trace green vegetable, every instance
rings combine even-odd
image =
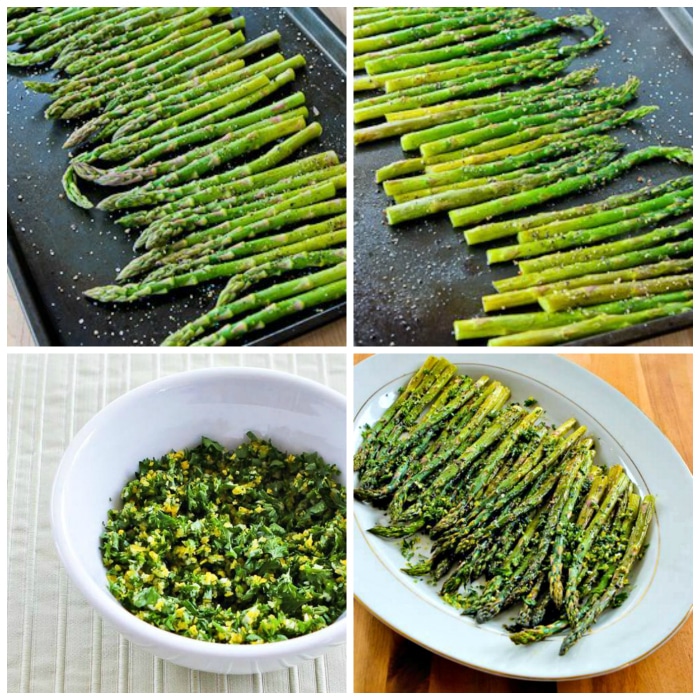
[[[346,608],[346,508],[345,489],[336,480],[339,471],[315,453],[289,454],[249,432],[248,440],[232,451],[206,437],[192,450],[172,451],[158,459],[143,459],[134,478],[123,488],[121,507],[110,511],[100,544],[111,593],[135,616],[162,629],[194,639],[228,644],[257,644],[294,638],[323,628],[333,623]]]
[[[533,643],[570,627],[562,653],[585,633],[605,609],[623,603],[631,566],[642,551],[651,513],[642,521],[636,516],[641,498],[621,465],[596,466],[594,441],[573,417],[556,427],[546,425],[543,408],[525,409],[538,401],[530,396],[522,404],[512,403],[508,387],[486,376],[476,379],[460,375],[456,366],[441,358],[429,357],[375,424],[366,427],[353,463],[359,479],[354,498],[379,506],[388,519],[369,528],[371,534],[386,538],[406,538],[400,548],[408,564],[402,571],[441,584],[439,596],[481,624],[505,611],[517,613],[508,629],[515,644]],[[430,556],[411,563],[418,531],[430,539]],[[630,535],[636,519],[636,535]]]

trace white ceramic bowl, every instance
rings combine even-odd
[[[279,670],[319,656],[329,647],[345,642],[346,614],[325,629],[292,640],[259,645],[227,645],[189,639],[154,627],[127,612],[106,588],[106,573],[99,549],[99,540],[108,509],[114,506],[124,485],[132,478],[141,459],[160,456],[172,450],[195,446],[205,435],[231,448],[243,442],[248,431],[272,440],[280,448],[291,452],[316,451],[328,462],[337,464],[346,485],[346,405],[344,397],[320,384],[285,373],[261,369],[225,368],[186,372],[148,383],[115,400],[89,421],[72,441],[60,464],[54,481],[51,504],[52,528],[57,549],[71,579],[96,611],[132,642],[166,660],[190,668],[214,673],[241,674]]]

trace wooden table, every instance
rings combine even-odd
[[[692,692],[692,616],[669,642],[641,662],[618,672],[586,680],[557,683],[543,683],[507,679],[470,669],[435,655],[395,633],[383,624],[356,599],[354,609],[354,646],[355,692],[612,692]],[[692,469],[692,354],[686,354],[567,354],[566,358],[589,370],[619,390],[648,416],[670,440],[686,463]],[[369,355],[354,355],[355,364]]]

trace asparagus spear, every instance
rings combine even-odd
[[[236,301],[242,293],[258,282],[294,271],[312,268],[322,268],[344,262],[347,258],[347,252],[345,248],[300,253],[281,260],[276,260],[253,268],[231,278],[224,289],[218,297],[216,307],[221,307]]]
[[[69,75],[81,74],[85,71],[94,70],[96,63],[104,68],[104,62],[119,56],[123,59],[124,53],[131,49],[149,45],[178,30],[192,25],[198,21],[211,18],[219,14],[219,8],[202,8],[198,9],[180,8],[177,12],[173,12],[169,18],[165,18],[150,25],[143,26],[100,41],[98,45],[90,45],[80,50],[76,50],[73,45],[66,48],[52,66],[54,70],[62,69]],[[93,75],[99,75],[98,71]]]
[[[311,224],[289,232],[248,240],[250,236],[240,230],[215,239],[211,245],[196,246],[194,250],[181,250],[163,259],[160,264],[145,277],[144,282],[158,281],[173,275],[185,274],[202,266],[219,264],[241,256],[243,250],[265,251],[309,238],[317,225],[323,231],[336,230],[338,226],[338,216],[344,216],[347,201],[337,198],[306,207],[302,207],[271,218],[271,224],[264,221],[246,228],[250,230],[258,228],[266,232],[271,228],[276,230],[288,225],[312,221],[327,216],[332,217],[316,225]]]
[[[587,15],[575,15],[548,20],[544,20],[511,30],[505,30],[487,37],[455,46],[380,58],[366,62],[364,67],[370,75],[390,71],[418,66],[425,64],[443,61],[460,56],[477,54],[510,44],[515,44],[533,37],[566,29],[577,29],[592,25],[596,29],[593,37],[582,42],[578,47],[579,51],[598,45],[604,40],[605,30],[603,23],[592,15]]]
[[[68,50],[81,50],[91,45],[100,46],[105,40],[115,36],[125,35],[138,28],[155,24],[165,19],[181,15],[186,8],[170,8],[165,7],[152,9],[146,8],[135,8],[123,13],[121,22],[113,22],[95,32],[85,32],[74,37]],[[220,14],[230,14],[233,8],[220,8]]]
[[[127,165],[106,170],[102,170],[83,162],[74,162],[73,166],[80,177],[107,186],[122,186],[178,172],[184,173],[186,169],[199,161],[194,178],[233,158],[259,148],[269,142],[304,128],[308,111],[304,106],[263,120],[257,125],[250,125],[234,131],[224,130],[224,134],[211,143],[200,146],[168,160],[158,161],[149,166],[151,156],[137,157]],[[213,155],[213,160],[222,159],[211,166],[200,159]],[[193,178],[183,174],[178,178],[172,179],[176,184]]]
[[[476,615],[478,622],[481,615],[489,606],[497,606],[499,599],[508,588],[513,580],[519,576],[523,566],[527,563],[528,554],[541,530],[545,519],[544,513],[539,511],[530,518],[524,531],[513,548],[503,559],[503,563],[499,572],[488,581],[482,593],[478,597],[472,609],[463,611],[462,614]],[[466,579],[466,571],[459,570],[456,575],[461,579]],[[454,584],[448,587],[454,589]],[[450,593],[449,589],[443,592]]]
[[[554,528],[547,575],[549,586],[549,593],[555,605],[560,608],[563,602],[564,590],[563,576],[564,564],[564,555],[567,548],[567,539],[570,535],[571,526],[575,508],[577,507],[582,490],[592,479],[593,470],[598,468],[591,467],[587,471],[581,470],[566,495],[563,508]]]
[[[89,209],[93,208],[93,204],[80,190],[75,172],[73,167],[69,166],[66,170],[62,178],[62,185],[67,198],[76,205],[84,209]]]
[[[227,52],[244,41],[242,31],[231,36],[226,29],[216,31],[204,30],[187,36],[175,45],[187,44],[181,50],[166,54],[153,62],[148,54],[137,61],[138,66],[131,70],[127,69],[114,75],[107,75],[102,82],[64,94],[52,103],[45,113],[47,118],[70,119],[84,116],[108,104],[110,100],[119,98],[127,90],[131,93],[142,86],[161,82],[175,73],[181,73],[183,67],[199,63],[206,58]],[[124,80],[128,80],[128,88],[124,88]]]
[[[544,60],[556,61],[559,57],[556,48],[560,40],[544,42],[535,46],[528,46],[512,52],[496,52],[475,57],[454,60],[393,73],[381,74],[370,79],[383,85],[387,93],[398,93],[416,87],[445,82],[475,75],[489,71],[520,69],[533,66]],[[548,49],[540,48],[546,43],[552,47]]]
[[[12,51],[7,51],[7,64],[15,67],[24,67],[37,65],[51,60],[64,50],[71,40],[71,32],[79,30],[94,23],[93,17],[87,16],[84,20],[69,24],[63,25],[57,29],[43,34],[29,46],[29,50],[24,52]],[[99,11],[102,21],[106,21],[111,17],[117,16],[122,10],[113,10],[108,12]]]
[[[468,204],[479,206],[479,202],[498,201],[512,193],[526,193],[551,184],[555,186],[565,178],[575,176],[584,177],[583,173],[594,172],[610,163],[616,158],[616,151],[605,149],[618,145],[606,141],[604,145],[590,154],[579,157],[565,158],[560,161],[560,167],[554,166],[543,173],[535,174],[519,173],[522,177],[464,189],[455,189],[401,203],[388,207],[385,211],[388,223],[393,225],[443,211],[450,211],[451,219],[453,210],[460,211],[459,207],[463,207]]]
[[[543,137],[573,132],[580,136],[602,133],[631,122],[655,111],[657,107],[644,106],[633,110],[624,110],[620,108],[593,112],[581,117],[563,118],[550,123],[526,128],[504,136],[494,137],[467,148],[425,158],[423,162],[427,169],[434,171],[458,166],[460,160],[471,157],[530,143]]]
[[[579,139],[574,139],[557,142],[519,154],[481,165],[465,166],[459,168],[407,178],[385,181],[383,187],[386,194],[395,198],[403,195],[418,196],[425,196],[441,188],[482,178],[487,178],[564,155],[597,147],[603,144],[613,146],[617,143],[609,137],[592,136]]]
[[[236,323],[225,327],[213,334],[198,341],[193,345],[200,346],[217,346],[224,345],[245,335],[255,330],[260,330],[281,319],[306,309],[310,309],[345,297],[347,284],[344,279],[303,293],[295,297],[274,303],[262,310]]]
[[[420,501],[425,502],[427,489],[433,497],[452,481],[503,434],[518,417],[512,412],[502,416],[498,413],[510,396],[510,390],[499,382],[494,382],[489,391],[485,392],[480,406],[454,439],[418,472],[404,483],[396,492],[389,506],[389,516],[393,521],[402,523],[395,529],[372,528],[370,532],[385,537],[397,537],[403,533],[412,534],[425,526],[426,520],[420,513]],[[486,428],[482,435],[479,431],[486,425],[490,414],[495,416],[493,424]],[[440,519],[435,512],[431,512],[431,521],[436,522]],[[426,489],[424,485],[429,479],[431,484]],[[447,461],[457,457],[455,461]]]
[[[436,374],[439,370],[452,367],[454,372],[456,368],[444,358],[438,358],[432,355],[427,358],[405,386],[399,392],[396,398],[373,426],[365,426],[363,433],[363,443],[354,458],[354,470],[362,473],[366,470],[368,462],[386,440],[386,436],[391,433],[397,424],[403,425],[401,418],[405,413],[406,406],[419,403],[421,399],[421,387],[434,383]]]
[[[388,433],[384,434],[381,441],[367,457],[360,475],[360,490],[357,497],[363,498],[362,493],[371,500],[388,496],[394,493],[403,480],[411,478],[419,471],[423,463],[434,458],[437,454],[437,444],[443,439],[449,440],[452,432],[476,411],[476,407],[487,391],[483,389],[489,382],[488,377],[482,377],[476,381],[466,381],[463,394],[455,403],[448,398],[446,408],[448,415],[444,422],[439,414],[436,423],[433,408],[425,413],[425,419],[412,428],[404,418]],[[413,431],[408,444],[403,440],[406,430]],[[442,392],[450,394],[451,385]],[[427,434],[422,430],[427,421]],[[432,442],[433,435],[441,436]],[[437,408],[438,415],[442,409]]]
[[[572,492],[578,497],[584,476],[592,464],[592,454],[589,447],[582,445],[565,464],[553,495],[548,504],[546,520],[535,551],[522,562],[518,570],[493,594],[484,596],[476,615],[476,621],[481,624],[496,615],[518,596],[518,590],[527,589],[536,576],[538,571],[550,552],[557,526],[566,510],[567,502]]]
[[[609,225],[587,229],[575,230],[550,238],[541,239],[526,243],[492,249],[487,252],[487,259],[490,264],[504,262],[522,257],[531,257],[575,247],[579,245],[606,240],[627,233],[635,232],[646,226],[654,225],[671,217],[682,215],[692,208],[692,198],[689,191],[685,191],[682,197],[671,197],[672,201],[662,208],[640,215],[628,220],[619,221]]]
[[[87,122],[73,133],[64,146],[68,148],[79,144],[91,138],[97,133],[103,141],[114,135],[114,140],[123,140],[115,135],[123,128],[130,128],[134,122],[143,119],[155,120],[164,116],[169,110],[179,106],[183,108],[211,96],[212,92],[223,90],[243,80],[262,74],[270,78],[275,77],[270,69],[285,63],[284,57],[277,52],[246,67],[243,59],[232,59],[227,55],[213,60],[165,80],[161,85],[149,90],[139,90],[114,105],[108,104],[103,113]]]
[[[458,79],[424,89],[418,88],[420,94],[404,96],[389,95],[384,99],[365,105],[356,105],[353,114],[354,123],[359,123],[384,117],[391,113],[417,107],[433,105],[453,99],[495,89],[501,87],[520,83],[526,80],[551,78],[565,69],[571,63],[570,58],[553,62],[542,62],[524,70],[506,70],[496,74],[488,73],[477,79],[472,76]]]
[[[353,63],[355,71],[367,67],[368,62],[383,59],[387,59],[401,55],[413,54],[419,51],[425,51],[442,47],[449,49],[453,48],[452,45],[462,43],[465,37],[459,30],[448,30],[432,36],[416,39],[398,46],[382,48],[354,56]],[[502,21],[496,18],[492,28],[501,30],[508,26],[516,27],[533,22],[525,14],[511,18],[509,22]],[[483,53],[494,50],[486,48]],[[471,52],[468,56],[475,55]],[[495,47],[500,48],[500,45]]]
[[[500,383],[492,382],[476,399],[473,412],[467,414],[468,420],[446,444],[442,445],[440,450],[428,458],[421,468],[403,483],[396,491],[389,506],[389,515],[393,521],[401,521],[407,504],[414,494],[415,490],[427,481],[466,444],[470,444],[491,413],[498,412],[510,396],[510,391]],[[411,534],[425,526],[425,520],[419,517],[410,522],[401,524],[395,527],[376,527],[369,531],[380,536],[397,537],[404,533]]]
[[[581,217],[570,220],[567,224],[554,223],[546,227],[537,227],[518,234],[518,242],[523,243],[554,237],[571,230],[579,230],[583,228],[594,228],[644,214],[681,201],[692,196],[692,187],[672,192],[657,198],[651,198],[641,202],[585,217]]]
[[[551,212],[542,212],[525,217],[515,218],[474,227],[465,233],[468,244],[473,245],[517,234],[533,228],[543,227],[552,223],[578,219],[593,214],[658,198],[670,192],[674,193],[686,189],[692,185],[692,177],[681,177],[673,180],[669,180],[655,187],[644,187],[629,193],[612,196],[602,200],[564,210],[558,210]]]
[[[506,336],[489,341],[489,345],[496,346],[518,346],[535,345],[540,346],[560,344],[603,333],[619,330],[654,320],[671,316],[692,310],[693,306],[691,302],[666,304],[645,310],[617,315],[602,315],[549,329],[535,330]]]
[[[150,249],[165,245],[178,234],[216,225],[225,221],[236,219],[240,226],[242,218],[256,212],[261,212],[275,205],[284,203],[302,193],[306,187],[328,182],[337,190],[344,189],[346,185],[345,165],[288,179],[269,188],[265,191],[257,192],[230,200],[221,200],[197,209],[183,210],[182,214],[167,218],[162,217],[145,229],[135,244],[135,248],[143,247]]]
[[[174,237],[183,230],[205,228],[205,232],[193,233],[184,242],[174,242],[164,255],[202,243],[207,243],[224,234],[250,226],[258,222],[265,222],[278,215],[284,214],[290,210],[319,203],[333,198],[337,191],[335,180],[331,179],[299,189],[262,206],[253,207],[244,212],[239,211],[234,214],[232,210],[217,213],[212,216],[203,218],[194,222],[190,220],[183,225],[164,223],[151,231],[151,236],[157,241],[166,241]],[[160,259],[161,253],[153,253],[150,258]]]
[[[73,8],[47,19],[47,21],[19,30],[9,32],[7,36],[7,44],[25,43],[47,33],[96,14],[102,12],[102,8]]]
[[[438,63],[428,64],[419,67],[383,73],[372,76],[365,74],[355,77],[353,89],[358,92],[383,88],[387,90],[390,83],[399,88],[413,87],[435,81],[435,75],[446,74],[447,80],[452,70],[457,74],[450,77],[458,77],[483,70],[483,66],[509,65],[515,63],[523,63],[555,57],[561,38],[549,38],[536,43],[505,50],[498,50],[472,56],[462,57]],[[442,36],[433,38],[432,43],[442,43],[443,39]],[[409,52],[412,48],[404,44],[401,53]],[[356,57],[356,61],[368,60],[367,56]]]
[[[196,43],[213,31],[211,21],[205,17],[191,24],[186,24],[173,31],[166,31],[161,37],[149,37],[150,41],[139,40],[121,47],[121,51],[110,57],[100,60],[94,55],[84,59],[84,63],[74,67],[72,80],[78,89],[87,84],[92,84],[91,78],[99,78],[106,80],[122,75],[126,75],[132,71],[170,55],[170,50],[177,50],[186,48]],[[67,73],[71,74],[70,70],[66,69]],[[81,69],[83,65],[87,67]]]
[[[98,208],[110,211],[120,209],[138,207],[173,201],[193,194],[205,186],[217,185],[223,182],[228,182],[263,172],[277,165],[308,143],[321,135],[322,131],[320,124],[314,122],[274,147],[265,154],[241,166],[235,168],[222,175],[211,177],[193,184],[174,188],[164,188],[159,190],[154,187],[143,186],[127,193],[123,193],[109,197],[98,204]]]
[[[496,488],[490,498],[484,500],[480,505],[478,513],[471,514],[467,511],[466,519],[461,508],[437,523],[431,532],[435,536],[444,541],[452,534],[457,533],[460,540],[459,545],[466,549],[480,539],[500,529],[530,509],[527,498],[520,502],[520,511],[516,516],[505,509],[511,505],[542,476],[552,469],[585,432],[585,428],[580,428],[567,436],[568,431],[574,427],[575,421],[571,418],[545,436],[539,447],[529,454],[520,466],[514,469]],[[533,503],[533,507],[537,504],[539,497]],[[452,537],[452,544],[456,544]]]
[[[644,107],[628,111],[617,109],[594,113],[584,117],[560,120],[548,125],[527,128],[505,137],[493,138],[466,149],[428,158],[414,158],[390,164],[378,169],[375,180],[379,183],[423,171],[437,172],[462,166],[496,161],[506,157],[535,149],[544,144],[562,140],[559,135],[567,131],[572,138],[602,133],[621,126],[655,111],[656,107]]]
[[[188,101],[179,100],[167,101],[157,107],[150,107],[133,118],[121,120],[115,124],[112,141],[122,146],[156,135],[169,128],[207,114],[213,92],[211,90]],[[249,66],[228,77],[227,84],[264,75],[273,83],[265,89],[272,91],[272,89],[280,86],[279,80],[284,81],[294,70],[305,67],[305,59],[300,54],[280,62],[264,59],[260,63]],[[251,104],[266,96],[267,92],[258,92],[254,97],[250,95]],[[179,116],[177,123],[170,120]],[[261,65],[268,62],[272,64],[265,67]],[[245,108],[246,104],[239,104],[238,107]],[[186,111],[185,119],[180,115]]]
[[[6,11],[6,15],[8,22],[8,28],[11,20],[19,18],[26,18],[26,14],[33,14],[37,12],[40,8],[26,7],[7,7]]]
[[[502,484],[500,493],[495,494],[494,499],[487,501],[484,508],[472,517],[467,513],[466,519],[461,512],[443,519],[432,531],[438,534],[438,544],[435,549],[436,555],[443,556],[445,551],[454,551],[455,556],[461,557],[478,545],[479,540],[487,540],[511,524],[538,509],[556,485],[571,450],[578,445],[587,430],[582,425],[569,435],[564,434],[572,427],[572,421],[567,421],[549,435],[540,454],[536,453]],[[532,468],[526,472],[526,467]]]
[[[275,259],[286,257],[307,250],[321,250],[346,242],[346,233],[344,229],[313,237],[290,245],[286,245],[261,253],[199,268],[187,273],[149,282],[128,284],[123,286],[111,285],[91,289],[84,292],[87,297],[103,303],[125,303],[154,295],[165,294],[175,289],[192,286],[215,279],[232,276]]]
[[[564,655],[588,630],[591,626],[611,603],[614,598],[628,582],[628,577],[633,564],[641,556],[645,539],[653,517],[655,500],[653,496],[647,495],[643,500],[624,557],[617,567],[610,583],[603,594],[595,602],[576,624],[564,641],[560,649],[560,655]]]
[[[664,275],[681,273],[692,269],[692,259],[667,259],[660,262],[607,272],[595,273],[529,288],[491,295],[482,297],[482,304],[485,311],[494,311],[538,302],[541,298],[564,293],[576,296],[578,290],[583,291],[600,286],[631,281],[652,279]]]
[[[151,145],[161,139],[168,138],[179,127],[184,130],[183,125],[198,124],[205,125],[222,118],[232,116],[248,108],[294,78],[294,72],[290,70],[285,72],[271,81],[266,70],[241,80],[242,71],[238,71],[230,76],[233,80],[231,84],[223,86],[224,81],[217,81],[222,87],[204,98],[190,101],[178,100],[166,100],[158,105],[157,109],[144,111],[136,110],[136,116],[130,121],[121,122],[120,130],[127,127],[135,120],[153,120],[152,124],[138,133],[123,137],[115,137],[112,143],[103,144],[92,151],[81,154],[75,160],[83,162],[92,162],[99,159],[109,161],[126,159],[139,153],[144,143]]]
[[[345,281],[346,273],[346,263],[341,263],[333,267],[311,274],[298,279],[271,286],[259,292],[251,294],[235,302],[222,306],[218,306],[213,310],[192,322],[167,338],[162,344],[166,346],[181,346],[189,344],[212,327],[275,302],[290,298],[337,281]]]
[[[393,136],[406,134],[477,115],[489,111],[493,111],[518,101],[524,102],[541,99],[542,96],[564,88],[572,88],[584,84],[593,78],[597,68],[579,70],[541,85],[536,85],[528,89],[499,93],[443,105],[439,111],[419,116],[406,118],[355,130],[354,140],[356,145]]]
[[[516,20],[530,14],[525,10],[510,10],[504,18],[504,10],[495,7],[493,11],[483,10],[476,12],[445,13],[426,10],[420,13],[404,14],[392,14],[356,27],[353,32],[353,53],[359,53],[384,48],[384,44],[390,46],[415,40],[423,36],[430,36],[457,27],[477,26],[500,19]],[[372,49],[372,43],[361,40],[370,37],[379,45]],[[390,40],[383,39],[388,35]],[[366,45],[370,47],[363,50]]]
[[[239,130],[274,116],[300,108],[305,104],[305,95],[301,92],[296,92],[271,104],[248,111],[244,111],[294,79],[294,71],[286,71],[271,82],[265,77],[260,77],[261,89],[254,88],[242,100],[232,99],[230,103],[198,119],[166,130],[157,135],[134,141],[122,146],[117,145],[100,156],[105,160],[120,160],[131,158],[127,166],[136,168],[143,163],[150,162],[163,154],[171,152],[180,148],[223,136],[228,132]]]
[[[551,268],[538,272],[526,274],[494,281],[493,285],[499,293],[503,293],[535,287],[596,273],[620,270],[644,264],[659,262],[667,258],[678,257],[692,252],[693,243],[692,238],[679,242],[666,244],[638,251],[625,252],[618,255],[607,256],[586,262],[578,262]]]
[[[135,212],[122,216],[117,222],[127,227],[148,225],[155,222],[193,213],[201,207],[215,207],[219,202],[244,203],[250,201],[259,191],[264,198],[268,194],[294,189],[299,185],[310,184],[313,178],[299,182],[298,178],[308,178],[310,173],[325,171],[340,166],[338,156],[332,150],[321,153],[297,160],[289,164],[271,168],[255,175],[244,176],[237,178],[233,174],[230,181],[222,181],[218,178],[210,178],[199,182],[197,189],[192,189],[193,185],[187,185],[182,188],[183,192],[179,198],[144,211]],[[185,194],[184,190],[191,191],[191,194]]]
[[[474,224],[496,215],[501,215],[583,190],[602,185],[617,177],[633,167],[656,158],[661,158],[692,165],[692,151],[688,149],[669,147],[652,146],[624,155],[614,162],[596,171],[565,179],[548,186],[489,201],[485,203],[450,211],[450,219],[453,226],[462,227]]]
[[[363,473],[360,483],[360,488],[355,490],[355,498],[369,502],[382,501],[394,493],[404,478],[411,476],[414,472],[414,465],[426,456],[431,444],[442,438],[436,436],[448,433],[453,422],[458,419],[463,411],[469,411],[468,406],[473,397],[479,393],[488,381],[486,376],[474,382],[468,377],[457,377],[454,384],[444,391],[445,402],[436,401],[431,408],[419,422],[408,429],[409,433],[406,437],[402,435],[391,454],[383,456],[375,452],[374,462],[389,462],[393,471],[390,480],[379,488],[376,484],[368,485]]]
[[[124,124],[129,124],[136,113],[144,116],[148,112],[149,118],[161,116],[168,107],[186,105],[190,101],[226,88],[242,80],[264,72],[267,68],[278,65],[284,61],[282,54],[276,53],[246,68],[242,59],[224,62],[224,65],[190,77],[173,85],[148,92],[144,95],[123,101],[113,108],[107,107],[103,113],[78,127],[65,142],[64,148],[70,148],[82,144],[98,135],[103,140],[111,136]],[[97,148],[97,158],[102,154]]]
[[[582,614],[586,614],[596,600],[609,584],[617,566],[616,557],[622,557],[627,546],[633,525],[636,518],[640,499],[638,495],[633,493],[629,498],[629,506],[622,515],[616,516],[615,541],[612,548],[604,543],[597,547],[596,558],[596,563],[601,572],[600,579],[596,584],[595,580],[586,586],[585,594],[588,599],[582,610]],[[527,644],[543,640],[550,636],[566,629],[570,625],[565,616],[560,619],[546,625],[542,624],[542,619],[536,619],[533,613],[533,628],[525,629],[511,635],[511,640],[516,644]]]
[[[649,233],[634,237],[614,241],[609,243],[557,253],[519,262],[520,271],[524,274],[530,274],[557,267],[590,261],[599,258],[614,256],[633,251],[643,250],[679,237],[686,233],[693,232],[693,220],[688,220],[676,225],[653,230]]]
[[[616,88],[612,87],[598,88],[587,91],[569,91],[562,93],[554,93],[550,98],[531,103],[520,104],[487,114],[482,117],[458,121],[446,126],[430,130],[411,139],[410,146],[420,146],[421,153],[425,158],[475,145],[487,139],[476,138],[478,129],[489,128],[486,133],[492,138],[509,134],[518,129],[541,125],[561,119],[579,117],[592,113],[621,106],[635,97],[639,84],[638,78],[630,78],[627,83]],[[401,142],[405,150],[410,137],[405,137]]]
[[[285,114],[268,119],[260,128],[238,139],[235,134],[229,134],[208,145],[189,152],[185,155],[152,166],[115,173],[108,173],[95,179],[97,183],[109,186],[121,186],[141,181],[145,179],[154,179],[157,187],[168,187],[195,179],[229,161],[244,154],[261,148],[271,142],[302,130],[307,125],[304,116],[287,118]],[[75,163],[74,167],[80,176],[84,176],[87,164]]]
[[[27,44],[28,51],[35,51],[53,46],[57,46],[61,49],[65,40],[81,34],[87,29],[92,32],[103,28],[112,22],[114,18],[120,15],[123,11],[116,8],[108,9],[90,8],[83,18],[69,23],[63,23],[58,27],[37,37]]]
[[[599,154],[619,150],[623,147],[612,137],[589,137],[591,140],[572,141],[568,146],[547,151],[557,160],[546,161],[540,149],[525,150],[520,156],[510,157],[501,161],[494,161],[481,166],[485,172],[480,176],[461,179],[451,183],[437,185],[392,196],[396,206],[417,200],[426,200],[439,195],[465,197],[463,190],[470,190],[476,197],[481,196],[473,188],[493,185],[500,187],[502,182],[518,180],[524,176],[545,174],[554,170],[577,164],[583,168],[583,158]]]
[[[537,84],[526,89],[485,96],[466,101],[459,108],[446,110],[448,115],[455,115],[443,126],[430,124],[428,128],[416,129],[411,133],[402,138],[401,142],[403,150],[414,150],[424,143],[451,135],[461,128],[465,131],[470,127],[469,119],[472,115],[468,113],[464,114],[465,108],[469,106],[486,105],[494,107],[497,111],[526,104],[529,105],[562,95],[576,95],[574,88],[580,87],[594,79],[598,69],[594,67],[576,71],[541,85]],[[431,114],[421,118],[435,120],[441,114]],[[398,125],[400,122],[393,122],[391,126]],[[408,119],[410,123],[417,119]]]
[[[391,25],[395,18],[384,20],[378,26],[374,23],[363,26],[363,30],[371,32],[360,37],[355,35],[353,43],[353,54],[357,55],[409,43],[422,38],[434,36],[448,31],[486,25],[485,33],[490,33],[494,28],[487,23],[502,18],[501,12],[484,12],[483,15],[461,15],[445,17],[441,13],[429,15],[417,15],[423,21],[418,21],[415,25],[409,28],[399,28]],[[385,29],[388,23],[390,28]]]
[[[550,312],[561,311],[582,306],[589,306],[606,302],[663,293],[692,289],[692,274],[681,274],[634,281],[611,283],[554,292],[540,298],[538,302],[544,311]],[[692,259],[687,266],[692,270]]]
[[[572,553],[572,559],[567,572],[566,593],[566,612],[570,623],[575,622],[578,617],[579,597],[578,585],[583,574],[584,561],[596,537],[611,516],[618,501],[629,487],[630,481],[621,466],[616,465],[608,472],[608,490],[604,497],[600,508],[587,527],[576,549]],[[560,607],[564,601],[564,589],[561,585],[556,591],[552,591],[552,597]]]
[[[319,203],[290,208],[285,204],[274,208],[275,214],[263,218],[250,217],[254,220],[242,225],[237,222],[227,222],[214,228],[196,232],[162,249],[152,250],[129,263],[118,276],[119,281],[149,272],[152,278],[170,274],[174,265],[178,273],[195,268],[199,264],[217,262],[221,252],[233,245],[255,237],[261,233],[284,228],[291,224],[328,216],[336,217],[345,213],[346,201],[341,198],[323,200],[325,188],[318,188],[310,194],[299,195]],[[265,239],[258,239],[258,245]]]
[[[203,116],[206,118],[210,114],[230,105],[234,105],[234,113],[246,108],[255,102],[254,96],[264,88],[269,88],[271,82],[267,76],[259,75],[236,84],[230,89],[217,94],[205,103],[194,108],[187,109],[186,105],[180,105],[181,110],[177,116],[158,121],[158,129],[140,138],[131,138],[105,144],[89,152],[84,152],[72,160],[76,163],[89,163],[99,160],[112,161],[133,158],[143,151],[167,138],[167,134],[181,125],[189,123]],[[287,76],[287,82],[293,78],[293,72]]]
[[[535,312],[457,320],[454,324],[455,340],[467,340],[479,338],[491,338],[503,336],[533,334],[539,331],[572,324],[599,316],[624,316],[637,312],[679,302],[686,302],[692,299],[692,291],[680,291],[646,297],[632,298],[561,312]],[[503,343],[507,344],[508,340],[504,338]],[[494,340],[493,345],[501,342]]]

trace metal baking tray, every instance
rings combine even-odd
[[[391,201],[374,181],[377,168],[405,157],[397,140],[375,142],[355,149],[354,335],[357,346],[454,346],[453,320],[483,315],[480,297],[494,292],[491,281],[513,275],[513,265],[487,266],[484,246],[467,247],[461,231],[452,228],[446,214],[394,227],[387,226],[382,212]],[[593,12],[608,24],[611,44],[577,59],[569,70],[598,64],[600,84],[621,84],[633,73],[643,81],[636,104],[656,104],[660,110],[631,127],[614,132],[632,151],[650,144],[692,145],[692,56],[656,8],[594,8]],[[640,187],[638,177],[656,183],[687,173],[687,168],[653,160],[598,190],[557,200],[548,208],[564,208]],[[692,311],[665,319],[571,343],[575,345],[621,345],[636,342],[692,325]],[[543,17],[583,12],[586,8],[532,8]],[[485,340],[460,343],[464,345],[485,345]]]
[[[72,128],[45,119],[43,113],[48,103],[46,96],[27,91],[21,82],[29,76],[50,77],[44,70],[8,70],[8,263],[10,274],[36,342],[41,345],[84,346],[128,346],[157,345],[170,333],[210,308],[224,282],[215,282],[132,305],[99,305],[84,298],[80,292],[91,287],[113,283],[117,270],[133,258],[132,239],[106,212],[81,210],[62,197],[61,177],[68,163],[66,152],[60,147]],[[304,90],[311,118],[319,121],[325,130],[321,141],[310,145],[302,155],[333,148],[344,161],[346,153],[346,54],[344,37],[317,8],[242,8],[236,11],[246,17],[246,36],[252,38],[277,28],[282,34],[280,49],[285,55],[304,54],[308,64],[288,90]],[[244,339],[246,345],[270,345],[282,343],[347,314],[344,300],[305,312],[279,322]]]

